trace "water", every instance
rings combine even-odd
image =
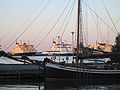
[[[41,79],[0,79],[0,90],[44,90],[43,84],[42,86],[43,80]]]
[[[88,80],[74,81],[76,80],[72,81],[46,81],[42,79],[23,79],[25,80],[21,79],[23,80],[17,79],[0,79],[0,90],[120,90],[120,84],[119,80],[111,80],[113,81],[109,80]]]
[[[120,86],[118,85],[120,85],[119,81],[115,80],[112,81],[110,80],[105,81],[107,80],[89,80],[91,81],[87,80],[82,80],[80,81],[46,81],[46,86],[45,90],[120,90]]]

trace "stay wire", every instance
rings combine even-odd
[[[85,42],[85,46],[88,46],[88,15],[87,6],[86,8],[86,16],[85,14],[86,18],[86,29]]]
[[[70,10],[69,9],[68,13],[67,13],[65,18],[59,30],[58,31],[57,36],[56,34],[55,41],[57,39],[60,32],[67,18],[69,14]],[[50,48],[51,49],[53,45],[51,45]],[[62,41],[62,36],[61,39]],[[54,37],[53,40],[54,42]],[[70,9],[71,9],[71,8],[70,7]]]
[[[43,28],[40,30],[46,30],[44,29],[48,26],[46,25],[50,25],[49,24],[53,19],[60,10],[61,6],[64,5],[65,1],[64,3],[64,0],[60,6],[60,8],[58,8],[52,16],[47,23],[48,24],[45,24]],[[32,42],[33,44],[35,42],[36,38],[38,38],[42,32],[40,31],[37,36],[36,36]]]
[[[84,36],[83,39],[85,41],[83,41],[85,45],[83,46],[88,46],[88,11],[86,6],[85,10],[83,7],[84,11],[83,9],[84,13],[83,14],[85,15],[82,15],[86,17],[87,18],[83,18],[83,22],[84,20],[86,22],[85,26],[83,23],[83,32],[84,30],[83,35]],[[88,1],[87,2],[88,4]],[[85,27],[85,28],[84,29],[84,27]]]
[[[51,0],[49,0],[42,10],[41,11],[34,19],[27,27],[16,39],[16,40],[15,40],[10,44],[8,48],[5,49],[5,51],[9,48],[10,48],[12,44],[23,35],[34,22],[41,14],[48,5],[49,4]]]
[[[118,30],[117,29],[111,16],[103,0],[102,1],[102,2],[107,13],[115,29],[118,34],[119,34]]]
[[[116,22],[115,24],[117,25],[120,21],[120,17]]]
[[[69,14],[74,6],[72,7],[71,7],[66,15],[66,16],[59,30],[58,31],[58,32],[55,39],[57,38],[63,26],[69,15]],[[63,35],[62,33],[61,38]],[[75,0],[74,3],[75,5]],[[64,34],[64,31],[63,32]]]
[[[100,24],[97,16],[96,18],[96,22],[94,19],[97,29],[97,38],[96,42],[98,42],[99,38],[100,37],[102,41],[104,41],[102,32],[101,31]],[[97,12],[95,6],[94,1],[92,0],[93,5],[95,12]]]
[[[35,48],[37,48],[46,38],[51,32],[57,24],[60,19],[68,6],[71,0],[69,0],[69,1],[64,9],[59,17],[55,23],[49,31],[45,36],[40,42],[40,44],[39,42]]]
[[[93,14],[99,18],[105,25],[109,27],[111,31],[115,34],[117,34],[105,21],[92,10],[83,0],[83,4],[84,3],[86,7],[88,7],[89,10],[93,12]]]
[[[58,31],[57,35],[56,35],[55,39],[57,39],[58,36],[66,20],[68,16],[70,10],[69,9],[68,13],[67,13],[65,18],[59,30]]]
[[[101,39],[102,42],[104,41],[104,36],[103,36],[103,33],[102,33],[101,26],[100,26],[100,22],[99,22],[98,17],[95,18],[97,19],[97,28],[98,28],[98,32],[97,33],[98,35],[97,36],[99,41],[99,37]],[[94,8],[95,8],[95,4],[94,4]],[[96,12],[96,9],[95,9]],[[93,1],[93,0],[92,0]],[[93,3],[94,3],[94,2]]]
[[[69,14],[67,22],[65,26],[62,34],[61,37],[63,37],[64,33],[65,32],[70,19],[72,13],[75,5],[76,1],[74,1],[73,6],[71,9],[71,11],[69,11]]]
[[[32,13],[28,18],[22,25],[15,33],[8,41],[5,45],[4,47],[5,47],[11,42],[9,41],[13,41],[12,40],[17,34],[17,33],[21,31],[21,30],[25,25],[31,18],[39,8],[41,6],[44,0],[42,0],[42,2],[40,2],[40,3]],[[16,41],[17,41],[17,40],[16,39]]]

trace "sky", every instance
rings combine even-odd
[[[49,50],[52,44],[53,38],[55,39],[57,37],[57,35],[60,35],[61,37],[62,33],[64,32],[63,37],[62,37],[63,41],[66,41],[66,43],[71,43],[71,32],[75,31],[76,30],[76,22],[77,19],[76,16],[77,16],[76,11],[77,10],[76,4],[77,5],[77,2],[75,2],[76,0],[50,0],[50,3],[49,0],[0,0],[0,43],[2,45],[2,48],[4,50],[10,51],[13,48],[15,47],[15,42],[17,38],[17,42],[19,42],[19,40],[23,40],[23,41],[31,40],[31,43],[33,44],[36,46],[39,44],[39,46],[35,49],[44,51],[43,50]],[[83,0],[83,2],[82,2],[82,12],[84,13],[82,14],[83,18],[82,18],[82,21],[83,21],[83,33],[84,33],[84,39],[87,39],[86,41],[87,41],[88,44],[95,44],[96,40],[97,42],[105,42],[107,40],[109,41],[110,44],[114,44],[115,38],[117,34],[112,22],[102,2],[102,0]],[[118,32],[120,31],[119,28],[120,28],[120,14],[119,13],[120,12],[120,0],[103,0],[108,11],[117,29]],[[93,14],[93,12],[91,11],[86,7],[86,5],[83,3],[84,1],[104,21],[112,28],[112,30],[107,26],[98,18]],[[66,15],[68,15],[67,20],[65,21]],[[65,7],[68,4],[68,7],[67,7],[66,10]],[[70,14],[69,10],[72,10],[70,15]],[[64,9],[65,9],[65,11],[63,12]],[[64,13],[61,15],[62,12]],[[69,18],[69,16],[71,17]],[[87,38],[85,38],[86,36]],[[69,2],[69,5],[68,2]],[[73,6],[73,9],[72,9]],[[65,24],[68,23],[68,24]],[[87,34],[88,31],[88,34]]]

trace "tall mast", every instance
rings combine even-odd
[[[77,16],[78,14],[77,21],[77,46],[76,59],[77,64],[79,60],[78,57],[80,52],[81,54],[82,52],[83,51],[79,49],[83,47],[83,38],[82,25],[82,11],[81,0],[78,0],[78,5]]]
[[[80,7],[79,5],[80,9],[80,14],[79,19],[80,29],[79,27],[80,33],[80,48],[83,48],[83,37],[82,24],[82,2],[81,4],[82,0],[80,0]],[[80,53],[83,53],[81,51],[83,50],[81,50]]]

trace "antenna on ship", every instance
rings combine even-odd
[[[17,39],[16,40],[16,44],[18,44]]]

